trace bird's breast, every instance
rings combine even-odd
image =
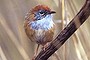
[[[52,41],[54,33],[54,27],[50,28],[52,29],[45,31],[47,30],[38,29],[40,30],[35,30],[35,37],[34,35],[35,41],[39,44],[44,45],[48,42]]]
[[[24,25],[25,30],[27,35],[30,39],[31,40],[37,42],[37,43],[42,45],[46,44],[46,43],[51,41],[53,39],[54,31],[54,27],[55,29],[54,24],[52,20],[37,20],[39,21],[34,21],[30,22],[26,23],[28,22],[24,23],[27,25]]]

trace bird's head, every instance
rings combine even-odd
[[[27,15],[26,18],[32,20],[36,20],[34,21],[39,20],[40,20],[44,18],[48,15],[50,15],[57,12],[53,11],[51,11],[51,10],[48,6],[42,5],[38,5],[36,6],[31,10],[30,11]]]

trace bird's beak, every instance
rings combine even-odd
[[[52,12],[49,12],[49,14],[53,14],[57,12],[54,11],[50,11]]]

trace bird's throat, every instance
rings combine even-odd
[[[54,23],[52,20],[52,16],[51,15],[47,15],[46,17],[40,20],[34,21],[33,20],[30,24],[32,29],[37,30],[41,29],[42,30],[48,30],[53,27]]]

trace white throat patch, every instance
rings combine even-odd
[[[52,20],[52,16],[51,15],[47,15],[46,17],[40,20],[34,21],[33,20],[30,24],[32,29],[37,30],[41,29],[42,30],[48,30],[53,27],[54,22]]]

